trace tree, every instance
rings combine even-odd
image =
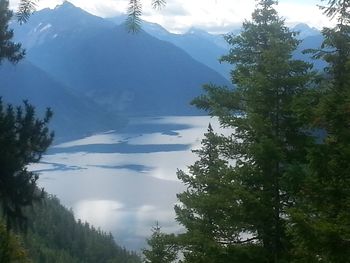
[[[149,249],[143,249],[144,261],[146,263],[169,263],[174,262],[177,258],[177,249],[175,244],[170,240],[174,240],[173,235],[168,235],[161,232],[161,228],[158,223],[152,228],[152,233],[151,237],[147,241]]]
[[[284,24],[274,8],[278,1],[268,0],[260,0],[252,16],[252,21],[244,22],[241,34],[237,36],[229,35],[226,39],[231,46],[230,53],[221,60],[235,65],[232,75],[232,82],[236,85],[235,89],[210,85],[205,86],[206,93],[193,101],[196,106],[207,111],[212,116],[218,116],[222,126],[234,129],[232,136],[223,138],[217,154],[231,164],[228,172],[223,168],[202,163],[190,167],[190,176],[185,176],[180,172],[180,178],[189,186],[189,190],[179,196],[179,201],[184,202],[185,210],[177,209],[178,219],[180,223],[185,225],[190,236],[193,228],[211,240],[215,253],[223,255],[222,259],[215,260],[200,252],[204,257],[196,262],[290,262],[290,244],[286,229],[288,222],[288,210],[295,204],[295,194],[299,188],[302,175],[302,169],[306,162],[306,146],[313,141],[303,129],[304,123],[300,121],[294,109],[295,98],[304,94],[311,78],[310,65],[302,61],[292,59],[292,54],[300,42],[295,38],[296,33],[291,32]],[[221,179],[230,190],[221,190],[214,202],[218,205],[218,220],[214,221],[210,236],[205,232],[213,218],[197,204],[203,197],[208,196],[207,206],[211,206],[208,189],[223,186],[217,184]],[[194,246],[188,246],[187,258],[194,258],[199,249]],[[209,169],[214,169],[208,174],[212,181],[205,181]],[[205,144],[203,150],[216,149]],[[199,180],[207,185],[208,190],[195,180]],[[206,161],[201,151],[200,162]],[[203,251],[208,249],[202,247]]]
[[[322,32],[324,37],[324,41],[320,50],[316,50],[315,57],[323,59],[328,65],[321,77],[318,93],[319,100],[314,112],[310,128],[322,130],[325,134],[316,145],[310,149],[308,156],[309,162],[306,171],[306,178],[302,190],[299,194],[299,205],[293,213],[293,219],[295,223],[291,231],[294,235],[296,247],[296,262],[348,262],[350,257],[350,162],[350,136],[349,132],[350,124],[350,24],[350,0],[329,0],[327,6],[322,7],[326,15],[337,20],[337,25],[333,28],[324,28]]]
[[[210,124],[207,132],[201,143],[203,148],[192,151],[197,154],[199,158],[193,165],[189,166],[189,175],[180,169],[177,174],[179,179],[187,186],[187,190],[177,195],[180,204],[175,206],[176,220],[186,228],[186,232],[178,236],[178,241],[183,250],[185,262],[232,262],[227,255],[227,245],[235,241],[235,226],[231,226],[230,215],[233,213],[232,204],[233,195],[237,189],[232,189],[231,177],[228,173],[228,162],[220,157],[221,138],[215,134]]]
[[[22,245],[18,236],[16,236],[13,234],[9,234],[6,230],[6,228],[4,224],[0,222],[0,262],[5,263],[12,263],[16,262],[23,263],[30,263],[30,260],[28,258],[28,254],[26,250],[22,248]]]
[[[23,107],[19,106],[15,110],[12,105],[5,105],[0,99],[0,195],[0,205],[3,215],[6,219],[6,223],[8,230],[17,225],[21,226],[25,219],[22,211],[22,207],[29,206],[35,200],[42,196],[41,192],[37,188],[36,183],[38,179],[38,175],[29,171],[27,167],[29,164],[39,162],[42,156],[53,140],[53,133],[50,133],[47,127],[52,115],[52,111],[48,109],[43,119],[36,117],[35,108],[25,101]]]
[[[0,0],[0,64],[5,59],[9,60],[10,62],[15,63],[22,59],[24,56],[25,52],[21,49],[21,45],[12,41],[13,35],[13,30],[9,30],[8,24],[13,14],[8,8],[9,4],[8,0]]]
[[[25,101],[23,107],[19,107],[15,108],[11,105],[4,104],[0,97],[0,201],[0,207],[2,211],[2,215],[6,218],[6,224],[8,231],[14,226],[21,226],[25,219],[22,211],[22,207],[31,205],[33,201],[41,196],[41,194],[36,187],[37,175],[27,170],[28,165],[39,161],[41,157],[53,140],[53,132],[51,135],[47,126],[52,116],[52,112],[48,109],[43,119],[37,118],[34,107]],[[13,31],[8,29],[8,24],[12,16],[12,12],[8,8],[9,4],[7,0],[0,0],[0,62],[6,59],[15,64],[24,57],[24,52],[21,48],[21,44],[17,44],[12,41]]]

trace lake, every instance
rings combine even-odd
[[[109,131],[77,140],[54,145],[43,158],[41,163],[32,165],[31,169],[40,173],[39,186],[44,187],[47,192],[57,196],[66,207],[73,209],[76,218],[88,222],[101,229],[112,233],[118,243],[129,249],[138,250],[145,246],[145,238],[149,236],[151,227],[158,221],[164,232],[175,233],[181,231],[181,227],[175,221],[174,205],[177,201],[176,194],[183,191],[185,187],[177,178],[176,173],[177,169],[187,170],[187,166],[194,163],[196,157],[190,150],[200,148],[200,142],[210,122],[215,130],[220,131],[218,121],[206,116],[169,116],[157,117],[133,118],[125,129],[120,132]]]

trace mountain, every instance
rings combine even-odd
[[[308,37],[313,36],[320,35],[320,31],[318,29],[310,27],[310,26],[304,23],[300,23],[296,25],[291,29],[294,31],[299,32],[298,36],[297,37],[302,40]]]
[[[83,37],[87,38],[106,28],[112,28],[114,25],[100,17],[94,16],[88,13],[82,9],[75,6],[66,0],[62,5],[58,5],[54,10],[47,8],[39,11],[35,13],[30,17],[29,22],[19,26],[14,20],[11,24],[15,31],[15,39],[23,44],[28,51],[33,47],[41,46],[42,44],[53,43],[62,38],[70,38]],[[89,28],[89,31],[84,29]]]
[[[218,72],[227,79],[229,79],[230,73],[232,66],[226,63],[219,63],[218,59],[229,52],[229,46],[224,39],[224,35],[218,35],[210,34],[203,30],[196,28],[190,28],[185,34],[174,34],[169,32],[164,28],[158,24],[145,21],[143,21],[142,27],[144,31],[161,40],[169,42],[184,50],[195,59]],[[315,28],[313,28],[304,23],[300,23],[291,28],[294,31],[299,32],[298,39],[307,41],[306,43],[302,43],[300,49],[299,47],[297,57],[312,61],[306,56],[301,54],[302,47],[313,48],[318,47],[320,34],[320,31]],[[107,19],[119,25],[125,21],[126,17],[125,15],[121,15],[111,18]],[[241,28],[232,28],[232,30],[228,33],[236,35],[240,33]],[[322,63],[316,61],[316,68],[322,68]]]
[[[177,34],[171,33],[161,26],[155,23],[143,21],[142,28],[144,31],[158,39],[169,42],[182,49],[185,51],[196,60],[206,65],[212,69],[220,73],[225,78],[229,79],[229,74],[231,67],[229,64],[219,62],[220,57],[228,53],[228,46],[223,35],[214,35],[197,28],[191,28],[184,34]],[[113,22],[118,25],[121,25],[125,20],[126,16],[116,16],[118,17],[109,18],[108,20]]]
[[[22,61],[16,66],[6,63],[0,66],[0,80],[1,78],[0,93],[5,102],[20,105],[23,100],[27,100],[36,107],[38,114],[43,114],[46,108],[49,107],[53,110],[54,116],[52,120],[51,127],[55,132],[55,141],[57,142],[86,135],[100,131],[104,131],[121,127],[125,121],[121,118],[113,114],[110,114],[90,100],[75,93],[60,83],[51,78],[47,73],[41,70],[27,61]]]
[[[313,35],[307,36],[303,39],[295,53],[295,58],[303,60],[313,64],[314,65],[314,69],[318,71],[322,71],[327,65],[328,64],[324,61],[319,59],[314,59],[312,58],[313,54],[309,53],[304,54],[303,51],[306,50],[313,49],[317,49],[321,48],[321,45],[324,39],[322,35],[320,33]]]
[[[190,101],[201,93],[201,86],[205,83],[213,82],[219,84],[229,85],[228,81],[215,71],[195,60],[182,50],[171,44],[157,39],[144,32],[136,34],[131,34],[126,31],[124,26],[116,26],[112,23],[101,18],[96,17],[76,7],[66,1],[64,4],[53,9],[46,9],[35,13],[24,28],[13,25],[18,40],[27,48],[27,59],[32,63],[58,80],[75,92],[87,96],[102,107],[112,112],[131,115],[150,115],[193,114],[199,112],[189,105]]]

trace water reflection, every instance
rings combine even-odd
[[[175,216],[173,209],[176,199],[176,194],[183,191],[184,187],[176,177],[176,169],[184,169],[195,161],[196,157],[190,150],[198,147],[209,122],[218,129],[218,122],[207,117],[163,117],[161,118],[140,118],[134,119],[123,133],[107,132],[78,140],[57,145],[43,158],[43,162],[32,166],[32,170],[41,171],[39,184],[49,192],[59,197],[64,205],[73,208],[76,217],[112,233],[116,237],[117,241],[128,248],[139,249],[144,246],[144,240],[150,233],[150,228],[158,220],[166,232],[176,232],[181,229],[174,220]]]

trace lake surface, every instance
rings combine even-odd
[[[39,185],[49,193],[57,196],[66,207],[73,209],[76,218],[88,222],[101,229],[112,233],[118,243],[129,249],[138,250],[145,246],[145,238],[149,236],[151,227],[158,221],[164,232],[175,233],[181,231],[181,227],[175,221],[174,205],[177,201],[176,194],[181,192],[186,188],[177,178],[176,173],[177,169],[187,170],[187,166],[194,163],[196,157],[190,150],[200,148],[200,142],[210,122],[216,131],[220,130],[217,120],[205,116],[177,117],[133,118],[125,129],[117,133],[112,131],[53,146],[43,158],[41,163],[33,165],[31,169],[40,173]]]

